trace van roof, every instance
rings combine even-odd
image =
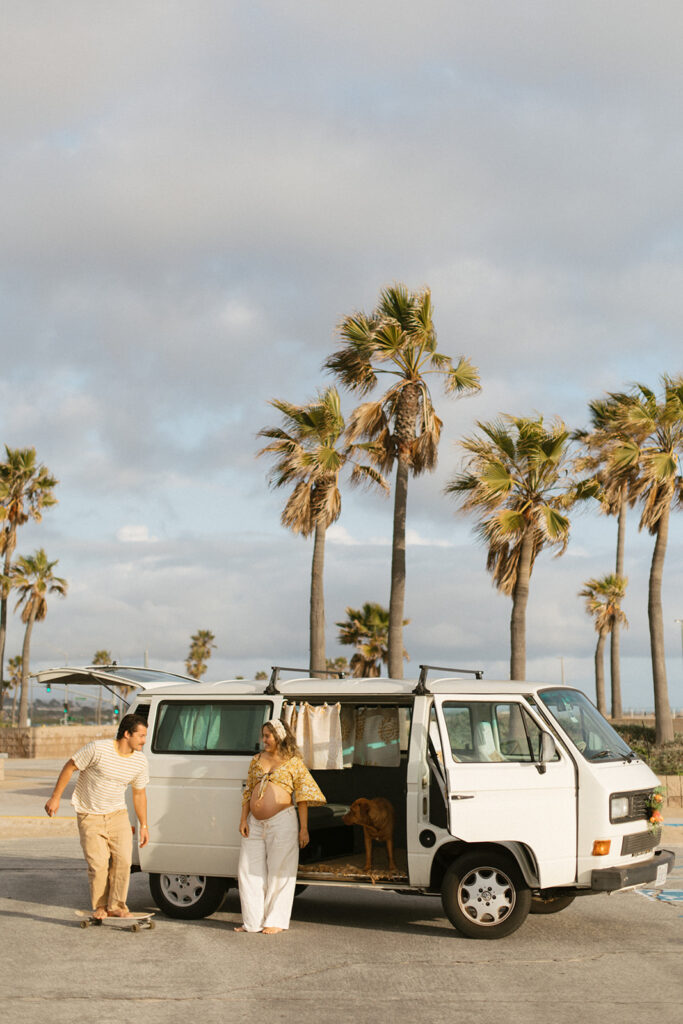
[[[235,679],[213,682],[199,682],[183,676],[158,670],[125,666],[90,666],[86,668],[63,667],[36,672],[38,682],[83,685],[131,686],[143,693],[152,692],[157,695],[188,696],[228,695],[232,696],[265,694],[269,686],[268,680]],[[360,697],[365,698],[410,697],[418,684],[417,679],[396,680],[385,677],[369,678],[320,679],[304,677],[276,680],[277,693],[292,698],[326,698],[331,699]],[[453,675],[427,679],[426,691],[435,694],[510,695],[536,692],[554,685],[550,683],[532,683],[523,681],[471,679]]]
[[[417,684],[417,679],[397,680],[386,678],[374,678],[331,680],[306,678],[279,680],[277,684],[277,693],[286,698],[325,699],[333,701],[342,698],[406,698],[413,695]],[[530,683],[517,681],[475,680],[452,677],[444,677],[427,682],[427,692],[435,694],[505,695],[512,696],[522,693],[534,693],[551,685],[547,683]],[[265,694],[269,685],[266,681],[228,680],[212,683],[159,685],[153,687],[155,695],[186,696],[228,695],[232,696]]]

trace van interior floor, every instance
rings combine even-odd
[[[408,884],[407,863],[407,855],[405,850],[395,850],[394,854],[398,873],[389,871],[386,853],[383,848],[373,850],[373,866],[370,874],[364,871],[365,860],[364,853],[356,853],[341,857],[326,859],[322,861],[300,865],[297,877],[300,881],[320,879],[342,881],[381,882],[389,881]]]

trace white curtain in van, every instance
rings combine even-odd
[[[305,764],[310,769],[326,770],[343,769],[342,747],[342,736],[340,716],[340,704],[316,706],[312,706],[306,702],[300,705],[296,710],[296,719],[293,730]]]
[[[394,767],[400,766],[400,737],[398,708],[367,707],[358,709],[356,716],[354,763],[360,765]]]

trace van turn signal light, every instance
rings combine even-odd
[[[611,844],[611,840],[597,840],[593,842],[592,856],[603,856],[609,854]]]

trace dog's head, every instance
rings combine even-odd
[[[357,798],[350,806],[349,810],[342,820],[347,825],[365,825],[369,824],[370,814],[369,815],[370,801],[366,798]]]

